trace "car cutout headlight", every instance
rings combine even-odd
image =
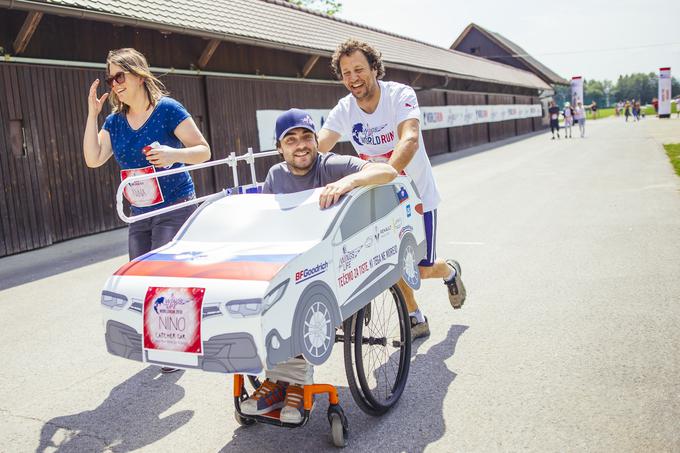
[[[289,283],[290,279],[287,279],[281,283],[274,288],[264,297],[262,307],[262,314],[266,313],[272,306],[282,298]]]
[[[124,295],[105,290],[101,293],[101,304],[106,306],[112,309],[120,309],[128,302],[128,298]]]
[[[230,315],[235,316],[242,316],[240,317],[252,316],[260,313],[262,306],[262,299],[256,298],[252,299],[234,300],[226,303],[225,306]]]

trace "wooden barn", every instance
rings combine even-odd
[[[535,58],[526,52],[523,48],[499,33],[490,31],[476,24],[472,23],[467,26],[450,47],[453,50],[484,58],[514,67],[523,70],[531,72],[549,85],[569,85],[569,81],[559,75]]]
[[[85,167],[81,145],[87,110],[87,91],[94,78],[105,78],[104,60],[110,48],[133,47],[143,52],[172,95],[186,106],[211,144],[214,160],[246,152],[247,148],[262,150],[257,112],[298,107],[308,109],[330,109],[347,92],[330,71],[330,57],[337,44],[352,36],[367,41],[383,52],[388,79],[408,83],[417,89],[421,108],[436,120],[449,109],[475,105],[480,113],[476,121],[436,126],[423,131],[428,150],[433,155],[458,151],[468,147],[535,131],[541,127],[540,113],[518,118],[511,115],[538,106],[540,94],[550,89],[550,84],[530,70],[520,69],[324,15],[275,0],[177,0],[173,2],[133,0],[112,1],[102,0],[0,0],[0,103],[0,181],[4,192],[0,196],[0,257],[30,250],[56,242],[125,226],[116,216],[114,194],[119,182],[118,167],[113,160],[96,170]],[[199,194],[211,193],[232,184],[229,170],[221,166],[193,173]],[[259,163],[258,173],[263,177],[274,158]],[[335,151],[352,152],[349,143],[342,143]],[[496,116],[494,108],[509,112],[509,116]],[[248,179],[245,167],[241,170],[244,179]]]

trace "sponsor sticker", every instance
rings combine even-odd
[[[401,203],[407,200],[409,197],[408,193],[404,187],[402,186],[398,192],[397,194],[398,196],[399,202]]]
[[[338,270],[340,272],[344,272],[352,266],[352,261],[357,258],[363,246],[363,244],[353,249],[348,249],[346,245],[342,245],[342,254],[339,261]]]
[[[400,239],[407,233],[413,231],[413,227],[409,225],[407,225],[402,228],[399,233],[399,239]]]
[[[313,277],[315,277],[327,271],[329,265],[328,261],[326,261],[309,268],[306,268],[296,272],[295,277],[295,283],[297,284],[305,281]]]

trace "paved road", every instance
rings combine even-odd
[[[339,347],[328,364],[317,370],[317,381],[336,382],[350,422],[350,451],[680,451],[680,178],[674,175],[660,144],[680,141],[680,121],[648,119],[633,125],[612,119],[588,123],[588,138],[552,141],[545,134],[482,151],[459,153],[456,160],[438,160],[435,171],[446,202],[440,209],[439,255],[456,257],[462,262],[470,299],[462,311],[449,308],[441,283],[428,281],[418,295],[431,323],[432,336],[414,348],[412,370],[404,397],[393,411],[380,419],[367,416],[357,408],[347,390]],[[191,371],[159,376],[158,369],[106,355],[100,318],[99,291],[108,274],[125,261],[105,246],[100,261],[75,257],[73,251],[92,246],[91,239],[62,245],[65,266],[50,249],[0,260],[0,279],[11,288],[0,291],[0,432],[0,451],[208,451],[331,451],[324,402],[320,403],[310,423],[302,429],[286,430],[263,426],[239,429],[233,419],[228,380],[220,375]],[[120,255],[124,255],[124,232],[113,232],[100,242],[120,244]]]

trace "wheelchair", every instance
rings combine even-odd
[[[396,284],[376,297],[343,323],[341,332],[335,331],[335,342],[343,343],[344,364],[350,391],[354,400],[361,410],[372,416],[381,416],[390,410],[397,402],[403,393],[409,373],[411,346],[410,322],[403,294]],[[249,397],[245,381],[254,389],[260,386],[258,377],[235,374],[233,380],[233,392],[236,421],[242,426],[249,426],[258,423],[290,428],[302,427],[308,422],[315,395],[327,394],[329,399],[327,417],[330,425],[332,444],[341,448],[346,446],[349,433],[349,423],[339,402],[337,389],[331,384],[304,385],[304,414],[301,423],[288,423],[280,421],[278,409],[263,415],[246,415],[241,410],[239,405]]]

